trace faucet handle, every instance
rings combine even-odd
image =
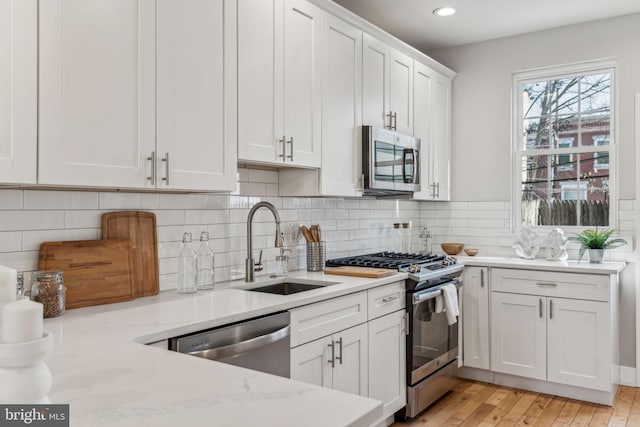
[[[254,271],[258,271],[258,272],[263,270],[263,266],[262,261],[263,250],[261,248],[259,255],[258,263],[254,264]]]

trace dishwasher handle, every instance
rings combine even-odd
[[[221,347],[212,348],[204,350],[188,352],[187,354],[212,360],[224,359],[239,354],[255,350],[283,339],[290,335],[290,325],[287,326],[268,334],[255,337],[248,340]]]

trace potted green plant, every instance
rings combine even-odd
[[[581,260],[586,250],[589,250],[589,259],[591,263],[602,263],[604,250],[619,247],[627,243],[625,239],[620,238],[610,239],[615,230],[611,229],[599,231],[597,227],[594,229],[586,229],[575,236],[569,237],[569,240],[578,242],[580,245],[579,256],[579,260]]]

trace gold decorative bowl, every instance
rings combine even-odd
[[[464,251],[468,256],[474,256],[478,253],[478,249],[472,248],[465,248]]]
[[[448,255],[456,255],[460,253],[464,247],[464,244],[458,243],[441,243],[441,247],[444,252]]]

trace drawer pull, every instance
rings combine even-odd
[[[335,341],[332,340],[330,344],[327,346],[331,348],[331,358],[328,362],[330,365],[331,363],[332,368],[335,368],[335,358],[336,360],[335,353]]]
[[[543,303],[542,299],[539,299],[539,317],[542,318],[543,316]]]
[[[551,282],[538,282],[536,283],[538,286],[549,287],[557,287],[558,285],[557,283]]]
[[[381,300],[384,303],[388,303],[390,302],[398,299],[398,295],[394,295],[386,297]]]
[[[549,300],[549,318],[552,319],[553,319],[553,300]]]

